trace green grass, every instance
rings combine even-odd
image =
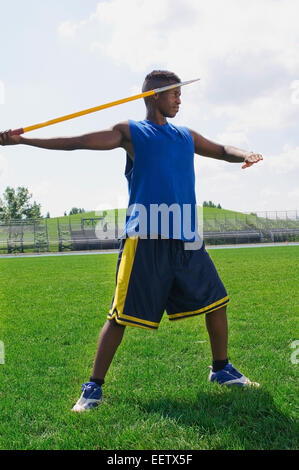
[[[106,378],[104,389],[105,402],[99,409],[80,415],[71,413],[71,408],[79,396],[81,383],[89,378],[97,344],[98,334],[106,318],[114,288],[116,255],[69,256],[65,257],[4,259],[0,261],[0,339],[5,343],[5,364],[0,366],[0,449],[244,449],[298,449],[298,391],[296,387],[298,365],[291,363],[291,342],[299,338],[296,322],[298,318],[299,246],[209,251],[232,299],[228,309],[230,332],[229,354],[233,363],[252,379],[262,384],[259,389],[237,390],[223,388],[207,382],[210,348],[203,315],[171,324],[165,314],[158,331],[147,331],[128,327]]]

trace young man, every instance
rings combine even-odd
[[[226,310],[229,299],[224,286],[203,244],[194,249],[186,249],[186,242],[192,243],[199,240],[197,232],[194,166],[194,153],[204,156],[235,163],[243,163],[242,168],[246,168],[263,159],[261,155],[214,143],[194,131],[184,127],[178,127],[168,123],[167,118],[174,118],[179,111],[181,90],[177,88],[146,98],[146,120],[137,122],[131,121],[119,123],[109,129],[76,137],[41,139],[10,136],[8,131],[0,134],[0,145],[24,144],[47,149],[68,150],[83,149],[108,150],[120,147],[126,151],[127,157],[126,176],[128,180],[130,197],[125,229],[120,248],[116,274],[116,288],[107,320],[100,334],[97,352],[90,381],[82,385],[82,393],[72,411],[83,411],[96,406],[102,401],[102,387],[106,374],[123,336],[126,326],[132,326],[156,330],[165,309],[171,321],[204,314],[210,341],[213,361],[208,380],[224,385],[259,385],[253,383],[229,363],[227,351],[228,333]],[[180,82],[179,77],[171,72],[158,70],[146,75],[142,92]],[[162,215],[158,223],[153,219],[151,210],[163,207],[172,210],[166,212],[168,227]],[[183,211],[186,207],[190,209],[188,218]]]

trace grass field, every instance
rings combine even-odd
[[[291,363],[291,343],[299,338],[298,325],[299,246],[209,251],[232,299],[228,308],[230,332],[229,354],[234,365],[253,380],[262,383],[259,389],[225,389],[207,382],[210,348],[203,315],[171,324],[165,315],[158,331],[148,331],[128,327],[108,374],[104,388],[105,403],[98,409],[81,415],[70,413],[71,408],[79,396],[81,383],[90,377],[99,331],[104,323],[114,289],[116,254],[0,260],[0,338],[5,344],[5,364],[0,365],[0,449],[169,449],[298,449],[298,365]]]

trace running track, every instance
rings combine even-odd
[[[104,254],[117,254],[119,250],[110,250],[112,251],[104,250],[100,251],[94,250],[92,251],[82,251],[66,252],[44,253],[38,253],[16,254],[10,254],[0,255],[0,259],[3,258],[19,258],[40,257],[63,256],[87,255]],[[206,250],[221,249],[249,248],[275,247],[280,246],[288,247],[286,246],[298,246],[299,242],[284,242],[284,243],[250,244],[223,245],[206,245]]]

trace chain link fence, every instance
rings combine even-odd
[[[119,241],[125,222],[126,209],[99,212],[93,217],[82,216],[68,216],[59,218],[31,220],[12,220],[8,222],[0,222],[0,253],[4,254],[8,253],[45,252],[118,249]],[[215,212],[209,211],[203,213],[203,234],[206,244],[225,244],[294,241],[299,241],[299,211],[275,211],[243,213],[232,212],[220,209]]]

